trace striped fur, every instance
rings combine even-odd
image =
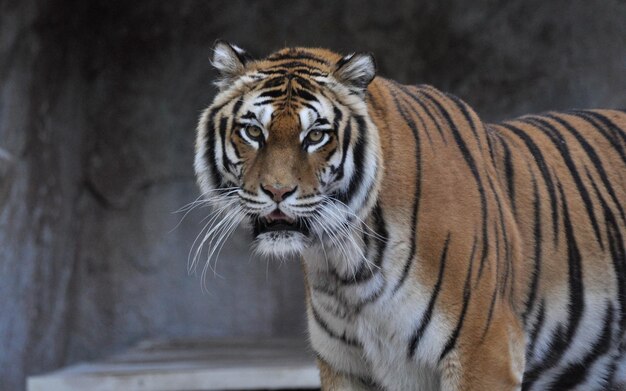
[[[406,86],[375,76],[373,59],[364,53],[344,57],[323,49],[287,48],[260,60],[250,60],[241,49],[219,41],[213,61],[221,76],[218,95],[199,123],[195,167],[204,194],[218,193],[211,201],[234,210],[227,217],[251,226],[277,208],[309,230],[256,235],[257,250],[273,255],[302,254],[305,273],[310,342],[317,355],[324,390],[596,390],[617,389],[625,379],[626,275],[626,112],[615,110],[584,110],[531,115],[498,124],[485,124],[462,100],[428,86]],[[268,184],[294,190],[278,205],[262,190]],[[243,130],[256,125],[264,132],[259,141],[250,140]],[[308,133],[320,128],[324,143],[307,145]]]

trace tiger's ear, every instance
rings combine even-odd
[[[374,57],[371,53],[358,53],[347,55],[337,62],[333,75],[337,80],[356,92],[362,95],[376,75],[376,65]]]
[[[219,39],[215,42],[211,59],[211,63],[219,73],[220,77],[215,83],[221,91],[230,84],[236,78],[244,74],[245,70],[245,66],[251,59],[247,52],[242,49],[223,40]]]

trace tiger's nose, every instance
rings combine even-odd
[[[261,187],[263,191],[267,194],[276,202],[280,202],[295,192],[298,186],[288,187],[290,186],[279,186],[281,185],[274,186],[262,184]]]

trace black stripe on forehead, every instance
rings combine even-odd
[[[293,88],[293,95],[303,99],[304,100],[309,102],[313,101],[315,102],[319,102],[319,101],[315,95],[303,88]]]
[[[252,119],[256,118],[255,114],[253,112],[249,111],[248,111],[240,118],[245,119]]]
[[[259,84],[255,89],[260,92],[257,98],[262,100],[262,104],[276,103],[280,105],[295,103],[312,109],[317,113],[318,111],[309,103],[314,102],[320,102],[315,94],[321,91],[321,89],[314,80],[308,80],[301,76],[290,73],[289,74],[272,77]],[[256,102],[255,105],[261,105],[261,102]]]
[[[325,59],[317,56],[312,53],[300,50],[291,49],[286,52],[272,54],[266,59],[270,61],[293,60],[304,59],[309,60],[320,63],[326,65],[330,65]]]
[[[272,88],[282,86],[285,82],[285,77],[281,75],[280,76],[268,78],[266,79],[261,83],[259,85],[258,89]]]
[[[284,89],[272,89],[264,91],[257,97],[262,98],[266,98],[264,97],[271,98],[279,98],[285,95],[286,95],[287,91]]]
[[[303,88],[311,90],[315,90],[319,89],[319,83],[314,80],[310,80],[306,78],[302,75],[291,73],[285,74],[279,74],[279,75],[267,78],[262,82],[255,88],[256,90],[276,88],[282,86],[289,80],[295,80],[298,85]]]
[[[319,111],[312,105],[311,104],[307,102],[303,102],[302,104],[305,108],[306,107],[316,113],[317,117],[321,116],[320,115]]]
[[[292,74],[297,75],[312,76],[327,77],[328,73],[321,70],[317,68],[309,66],[305,64],[299,63],[299,66],[293,66],[294,62],[290,62],[279,65],[273,66],[269,68],[265,69],[260,69],[255,72],[265,75],[283,75]]]
[[[297,68],[303,68],[311,70],[322,71],[324,71],[323,70],[310,64],[294,59],[293,61],[289,61],[280,63],[278,63],[267,68],[269,70],[280,68],[290,68],[288,69]]]
[[[316,83],[315,81],[311,82],[311,81],[305,78],[295,75],[294,75],[293,79],[303,88],[311,90],[315,90],[319,88],[319,87],[315,85]]]

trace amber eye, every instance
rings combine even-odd
[[[316,144],[320,142],[323,138],[324,134],[325,133],[319,130],[313,130],[307,134],[306,141],[310,144]]]
[[[257,126],[253,125],[249,125],[244,128],[246,135],[250,138],[254,140],[258,140],[262,138],[263,134],[262,130]]]

